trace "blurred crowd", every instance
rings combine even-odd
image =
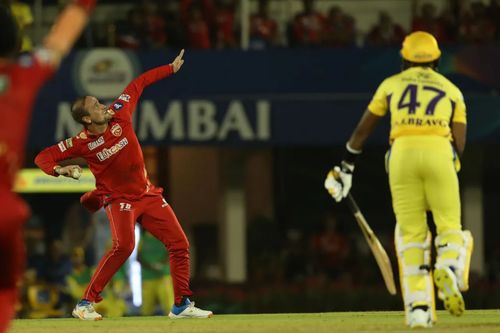
[[[274,17],[269,10],[270,0],[254,0],[255,6],[250,15],[249,30],[250,38],[249,47],[253,49],[264,49],[274,47],[365,47],[396,46],[400,44],[404,36],[412,31],[423,30],[434,34],[440,44],[465,43],[487,43],[498,39],[500,35],[500,0],[448,0],[447,5],[439,10],[434,1],[425,1],[411,0],[412,7],[411,20],[408,25],[411,31],[407,31],[386,11],[382,9],[375,14],[378,18],[376,23],[363,33],[356,26],[356,13],[347,13],[341,5],[333,4],[325,12],[317,10],[317,0],[302,0],[302,9],[286,22]],[[107,19],[103,21],[93,20],[79,43],[80,47],[100,47],[107,46],[134,49],[150,49],[170,47],[177,48],[210,49],[240,48],[241,15],[240,0],[178,0],[172,1],[142,0],[128,3],[129,7],[125,18]],[[9,0],[12,4],[12,8],[23,32],[33,23],[33,16],[29,5],[18,0]],[[23,40],[23,49],[28,51],[32,47],[30,38],[25,34]]]
[[[360,233],[341,226],[355,227],[354,223],[339,223],[336,214],[327,212],[316,221],[301,228],[288,228],[284,231],[274,222],[264,218],[251,221],[248,227],[247,243],[248,263],[248,280],[241,288],[249,287],[307,285],[312,288],[333,287],[352,287],[356,285],[373,285],[378,272],[366,243]],[[25,240],[27,252],[27,265],[21,287],[21,300],[18,306],[18,317],[27,318],[68,317],[74,305],[82,296],[100,259],[112,245],[108,219],[103,209],[91,215],[76,201],[68,206],[59,223],[49,223],[35,213],[25,226]],[[142,305],[136,307],[130,280],[134,264],[131,260],[119,270],[102,294],[104,300],[96,305],[96,310],[110,317],[140,314],[144,315],[167,314],[173,301],[173,292],[168,260],[168,253],[162,243],[146,232],[142,232],[134,261],[141,266],[141,283]],[[195,284],[208,285],[222,282],[222,276],[214,271],[220,271],[217,246],[214,242],[214,233],[202,226],[201,232],[194,232],[194,238],[191,243],[194,264],[192,268]]]
[[[229,312],[262,311],[276,311],[273,297],[279,294],[292,298],[297,294],[297,303],[290,303],[290,311],[299,311],[302,306],[307,307],[302,295],[328,292],[333,294],[348,291],[378,290],[383,295],[384,289],[378,268],[367,243],[352,216],[329,210],[298,226],[277,223],[266,218],[258,218],[249,222],[247,229],[247,282],[235,285],[224,283],[217,236],[217,223],[192,226],[190,235],[193,283],[199,297],[203,297],[219,311]],[[111,237],[108,220],[103,209],[91,215],[76,202],[68,206],[61,221],[48,223],[35,214],[30,219],[25,228],[25,240],[27,251],[27,267],[21,287],[21,300],[18,306],[18,317],[27,318],[67,317],[75,303],[81,298],[99,260],[111,246]],[[131,315],[165,315],[173,302],[173,292],[167,252],[162,243],[146,232],[142,232],[135,257],[120,269],[102,294],[104,300],[96,305],[96,310],[110,318]],[[497,285],[500,280],[499,258],[500,246],[496,246],[492,252],[486,277],[471,275],[471,285],[484,287]],[[394,264],[396,256],[393,244],[391,231],[378,228],[376,233]],[[139,262],[141,269],[141,283],[135,286],[141,290],[142,303],[139,307],[134,300],[132,272]],[[329,305],[317,304],[319,312],[329,306],[338,307],[337,301],[356,302],[355,298],[338,300]]]

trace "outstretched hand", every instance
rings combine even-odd
[[[184,59],[182,59],[184,54],[184,49],[182,49],[178,56],[177,56],[171,64],[173,68],[173,72],[176,73],[179,71],[182,66],[184,62]]]

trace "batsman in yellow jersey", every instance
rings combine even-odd
[[[325,187],[336,201],[341,201],[349,193],[356,158],[361,153],[365,141],[377,124],[389,112],[391,116],[390,149],[385,157],[396,218],[395,239],[407,325],[411,327],[430,327],[436,322],[434,282],[446,309],[455,316],[461,316],[466,309],[461,292],[468,289],[468,279],[473,240],[470,231],[462,231],[459,189],[457,173],[460,168],[459,158],[464,151],[466,131],[466,108],[462,94],[457,87],[436,70],[441,54],[436,40],[430,33],[417,31],[405,37],[401,51],[403,71],[388,78],[381,83],[346,146],[346,151],[343,161],[329,173],[325,182]],[[433,270],[430,257],[431,243],[431,234],[428,229],[426,218],[427,210],[432,213],[437,232],[435,242],[437,257]]]

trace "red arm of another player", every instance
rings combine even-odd
[[[55,170],[59,166],[58,162],[72,158],[77,156],[77,148],[73,146],[73,141],[71,138],[66,140],[62,141],[55,145],[49,147],[45,149],[36,156],[35,160],[35,164],[42,170],[47,174],[56,177],[63,173],[59,172],[58,174]]]

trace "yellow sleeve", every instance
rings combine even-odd
[[[33,23],[34,21],[31,10],[30,6],[26,5],[25,5],[22,12],[23,20],[23,26],[27,26]]]
[[[388,109],[388,102],[386,90],[386,82],[388,81],[383,81],[379,86],[376,92],[368,106],[368,110],[372,113],[378,116],[383,116],[387,113]]]
[[[466,108],[464,100],[462,95],[459,91],[459,93],[458,97],[455,102],[455,107],[453,115],[452,122],[464,123],[465,124],[467,123],[466,116]]]

